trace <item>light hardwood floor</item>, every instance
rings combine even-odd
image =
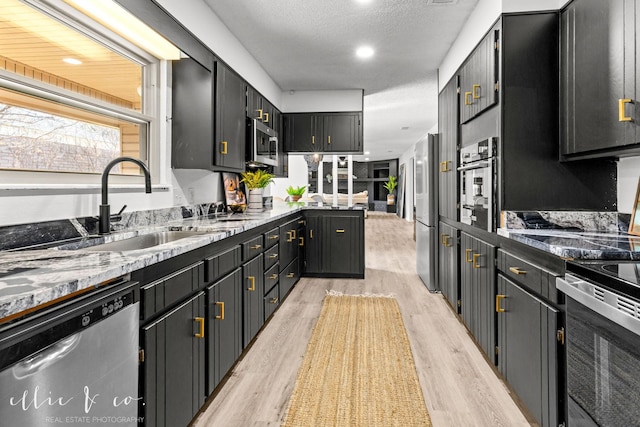
[[[217,427],[280,426],[284,421],[288,401],[313,327],[319,314],[325,290],[335,290],[350,294],[369,293],[392,294],[397,298],[411,343],[414,359],[428,410],[434,427],[449,426],[500,426],[511,427],[531,425],[513,401],[508,390],[483,357],[463,326],[446,303],[441,294],[430,294],[416,274],[416,256],[412,224],[393,215],[372,213],[366,220],[366,271],[364,280],[302,278],[292,292],[259,335],[251,348],[234,369],[232,375],[210,404],[193,422],[196,427]]]

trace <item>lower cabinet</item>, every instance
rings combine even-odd
[[[242,313],[242,270],[239,268],[206,289],[207,313],[207,375],[206,394],[210,395],[231,368],[242,352],[243,346]]]
[[[288,294],[299,279],[300,277],[300,268],[299,259],[297,258],[280,272],[280,295],[283,300]]]
[[[458,264],[458,255],[459,251],[458,246],[458,230],[442,222],[439,223],[440,237],[439,241],[440,247],[438,253],[439,264],[438,273],[439,277],[438,279],[441,291],[455,312],[459,312],[459,297]]]
[[[187,426],[205,401],[205,292],[200,292],[153,322],[143,327],[141,337],[145,351],[143,375],[144,399],[144,420],[146,426],[163,427]]]
[[[265,294],[264,299],[264,315],[265,321],[272,315],[279,306],[280,301],[279,284],[276,284],[272,289]]]
[[[264,306],[263,302],[264,294],[264,264],[262,256],[258,256],[242,266],[243,276],[243,347],[246,347],[256,335],[264,323]]]
[[[461,236],[460,247],[460,277],[461,291],[460,295],[461,313],[463,322],[475,338],[484,352],[490,360],[495,361],[495,263],[496,255],[494,246],[463,232]]]

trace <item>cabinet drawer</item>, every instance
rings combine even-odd
[[[199,273],[203,267],[203,263],[199,263],[178,271],[161,279],[144,286],[141,288],[142,320],[146,320],[150,318],[155,314],[160,312],[180,301],[199,289]]]
[[[295,258],[280,274],[279,281],[281,292],[281,297],[285,298],[291,289],[300,278],[298,258]]]
[[[263,238],[262,234],[242,244],[242,250],[243,262],[247,261],[262,253],[264,249]]]
[[[264,234],[264,240],[265,248],[269,248],[278,243],[280,235],[279,232],[279,228],[277,227],[273,229]]]
[[[559,274],[548,271],[541,267],[525,260],[501,249],[498,249],[498,268],[505,276],[518,283],[525,288],[553,302],[557,302],[557,292],[555,286],[555,279]]]
[[[270,290],[264,298],[264,320],[266,321],[279,306],[280,302],[279,291],[279,286],[277,285]]]
[[[276,245],[272,247],[265,251],[264,256],[264,263],[265,269],[268,269],[276,263],[278,262],[279,256],[279,245]]]
[[[279,277],[279,265],[275,264],[264,273],[264,288],[267,293],[278,283]]]
[[[215,281],[229,273],[236,268],[240,266],[241,262],[241,250],[240,246],[235,246],[221,253],[206,259],[205,262],[205,281],[208,283]]]

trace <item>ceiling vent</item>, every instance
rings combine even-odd
[[[428,4],[435,5],[454,5],[459,1],[457,0],[428,0]]]

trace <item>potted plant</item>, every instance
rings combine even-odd
[[[258,169],[254,171],[249,171],[241,173],[241,182],[245,183],[248,193],[248,210],[251,210],[255,211],[263,209],[263,191],[266,186],[272,182],[275,175],[261,169]]]
[[[302,186],[298,187],[289,186],[286,190],[290,197],[292,201],[298,201],[302,196],[306,190],[306,186]]]
[[[395,197],[393,193],[398,184],[397,181],[397,177],[393,175],[391,175],[388,180],[384,185],[385,189],[387,190],[389,194],[387,196],[387,205],[394,205],[395,203]]]

